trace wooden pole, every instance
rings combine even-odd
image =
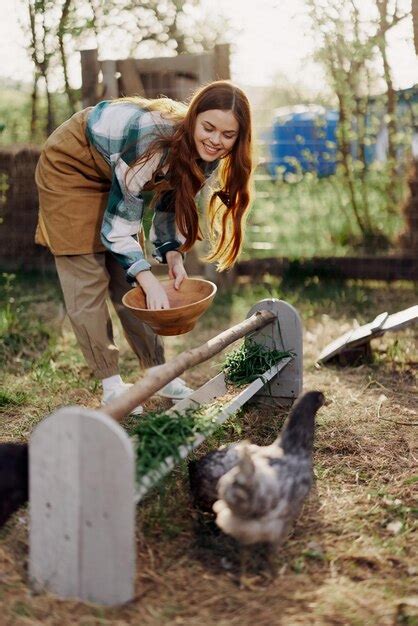
[[[119,84],[120,85],[119,90],[121,96],[146,96],[145,90],[138,70],[134,59],[128,58],[129,59],[119,60],[116,63],[116,70],[120,73]]]
[[[413,25],[414,43],[416,55],[418,55],[418,0],[412,0],[412,15]]]
[[[81,60],[82,82],[82,99],[83,107],[94,106],[99,101],[99,88],[98,77],[100,69],[98,58],[98,53],[97,49],[92,49],[90,50],[84,50],[80,51]]]
[[[146,400],[157,391],[190,368],[207,360],[237,340],[251,332],[262,328],[277,319],[276,313],[265,310],[257,312],[246,320],[226,330],[198,347],[185,351],[169,362],[156,367],[152,372],[136,383],[119,398],[105,406],[102,410],[108,415],[119,421],[131,412],[137,405]]]
[[[231,78],[230,71],[230,44],[216,44],[214,50],[214,78],[217,80],[228,80]]]
[[[112,60],[104,60],[101,62],[101,66],[103,78],[103,88],[102,99],[111,99],[119,97],[119,91],[118,80],[116,76],[117,68],[116,61]]]

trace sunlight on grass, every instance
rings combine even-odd
[[[294,182],[268,180],[266,176],[256,177],[256,190],[255,201],[248,221],[247,236],[243,252],[243,258],[258,258],[276,256],[287,256],[293,258],[317,256],[333,256],[355,254],[361,252],[371,254],[378,251],[375,246],[367,246],[367,241],[363,244],[350,209],[347,189],[338,174],[325,178],[320,178],[312,173],[307,173]],[[376,231],[393,243],[403,224],[402,218],[398,210],[387,211],[387,196],[382,180],[385,176],[376,169],[369,172],[367,186],[371,216]],[[401,185],[406,186],[402,180]]]

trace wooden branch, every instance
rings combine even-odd
[[[182,353],[168,363],[160,365],[138,382],[122,396],[104,407],[104,412],[118,421],[128,415],[137,405],[146,400],[167,384],[190,368],[207,360],[220,352],[232,343],[253,331],[262,328],[277,319],[276,315],[268,311],[259,311],[244,321],[226,330],[200,346],[186,351]]]

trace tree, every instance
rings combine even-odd
[[[34,66],[34,75],[32,97],[31,132],[31,138],[33,139],[36,128],[38,113],[38,98],[39,92],[38,87],[39,79],[43,78],[45,85],[45,90],[47,101],[47,112],[46,133],[49,134],[54,129],[54,118],[51,95],[49,85],[49,76],[50,62],[54,52],[51,46],[51,28],[48,23],[47,14],[53,10],[54,4],[52,0],[27,0],[27,4],[29,16],[30,45],[29,49]]]
[[[389,152],[388,167],[383,178],[386,182],[385,194],[388,199],[387,210],[393,210],[397,200],[397,173],[395,167],[396,145],[396,98],[386,51],[386,33],[410,13],[400,11],[397,1],[389,5],[388,0],[375,0],[375,19],[371,21],[364,18],[359,0],[306,0],[312,23],[319,37],[316,57],[325,68],[331,85],[338,99],[339,117],[338,137],[340,158],[343,175],[349,192],[350,204],[357,225],[365,243],[374,244],[383,239],[377,225],[373,223],[370,211],[366,148],[371,138],[365,119],[371,117],[371,102],[375,111],[382,103],[386,108],[386,118],[389,122]],[[381,81],[377,69],[379,60],[383,67],[383,75],[386,85],[386,101],[374,97]]]
[[[34,67],[34,76],[32,96],[31,134],[34,138],[39,112],[39,80],[43,79],[47,102],[47,118],[45,129],[48,135],[56,126],[50,85],[52,78],[63,85],[67,97],[70,114],[75,111],[78,104],[75,90],[70,86],[69,69],[77,52],[88,42],[90,47],[94,40],[100,54],[114,52],[120,58],[136,55],[173,54],[210,50],[229,29],[225,19],[202,14],[199,0],[105,0],[23,0],[27,6],[29,18],[28,23],[29,48]]]

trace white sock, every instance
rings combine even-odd
[[[122,384],[123,384],[123,382],[120,375],[118,374],[102,379],[102,381],[103,391],[106,392]]]

